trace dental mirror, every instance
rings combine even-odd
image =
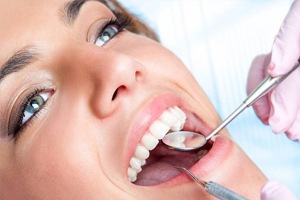
[[[201,147],[206,144],[206,140],[205,136],[195,132],[183,131],[176,131],[178,132],[173,132],[166,135],[161,141],[171,149],[182,151],[189,151],[197,149]]]

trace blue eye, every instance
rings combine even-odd
[[[26,122],[30,120],[33,116],[39,112],[45,103],[51,95],[51,93],[49,92],[43,92],[38,94],[37,94],[30,98],[24,108],[24,112],[22,113],[23,115],[22,120],[20,124],[20,126],[24,125]]]
[[[33,123],[34,119],[33,118],[38,116],[39,112],[43,109],[44,109],[48,99],[54,94],[54,90],[53,89],[49,90],[43,89],[36,89],[36,90],[28,95],[18,107],[20,107],[20,111],[18,112],[16,117],[12,117],[14,118],[12,126],[9,127],[9,136],[11,133],[16,140],[17,140],[19,136],[27,126],[29,126],[30,122]]]
[[[119,29],[114,26],[115,25],[110,25],[106,27],[105,28],[102,32],[101,31],[97,38],[95,42],[95,45],[100,47],[101,46],[107,42],[111,39],[116,35],[119,33]]]

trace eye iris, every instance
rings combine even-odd
[[[26,110],[26,112],[31,113],[36,113],[38,110],[39,112],[39,110],[45,102],[44,103],[44,99],[40,96],[37,96],[33,97],[27,105]]]
[[[101,40],[105,42],[112,38],[117,32],[115,29],[116,28],[111,27],[107,27],[109,28],[106,28],[104,32],[103,32],[101,36]]]

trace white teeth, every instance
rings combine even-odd
[[[128,167],[128,181],[132,182],[136,181],[138,173],[142,171],[142,166],[146,164],[146,160],[150,155],[150,151],[154,149],[158,144],[160,139],[161,139],[170,131],[178,131],[182,129],[186,120],[186,116],[184,112],[180,108],[176,107],[172,107],[163,112],[159,118],[155,121],[151,125],[148,130],[142,138],[135,151],[135,155],[130,159],[130,167]],[[182,144],[182,141],[177,141]]]
[[[142,166],[146,164],[146,160],[144,159],[142,160],[141,161],[141,166]]]
[[[169,128],[171,129],[169,130],[173,131],[177,131],[181,130],[181,122],[179,121],[177,122]]]
[[[176,106],[173,108],[180,114],[180,118],[181,120],[185,120],[186,119],[186,115],[181,109]]]
[[[130,166],[138,172],[136,173],[138,173],[142,171],[141,164],[141,160],[135,157],[132,157],[130,161]]]
[[[132,181],[134,180],[135,182],[137,175],[137,171],[130,167],[128,169],[128,178],[131,182]]]
[[[159,140],[149,133],[147,133],[142,137],[141,144],[143,145],[149,150],[153,150],[157,145],[159,141]]]
[[[149,156],[150,155],[149,150],[147,150],[144,146],[140,145],[138,145],[135,152],[135,156],[141,160],[144,160],[142,159],[146,160]]]
[[[170,129],[170,126],[164,123],[159,120],[155,121],[154,122],[151,126],[150,125],[149,131],[154,137],[158,139],[162,139]]]
[[[173,131],[178,131],[182,129],[186,119],[186,115],[185,114],[181,109],[176,106],[175,107],[169,108],[169,111],[175,115],[176,115],[180,122],[180,127],[178,130],[178,123],[177,126],[172,129],[172,126],[171,129]]]
[[[166,111],[162,113],[159,119],[166,124],[170,126],[174,125],[178,120],[178,117],[174,116],[172,113],[167,110]]]
[[[170,108],[164,112],[163,113],[160,117],[160,120],[166,124],[169,125],[171,131],[179,131],[181,127],[181,124],[184,124],[184,121],[182,121],[181,113],[177,110],[175,110],[175,106],[174,108]],[[184,115],[185,117],[185,114]]]

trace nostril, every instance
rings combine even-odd
[[[117,88],[112,97],[112,101],[116,98],[118,90]]]
[[[114,101],[115,100],[117,96],[120,91],[125,89],[126,88],[123,84],[122,86],[118,87],[115,91],[112,97],[112,101]]]
[[[141,76],[141,72],[139,71],[138,70],[135,74],[135,78],[137,82],[139,80]]]

